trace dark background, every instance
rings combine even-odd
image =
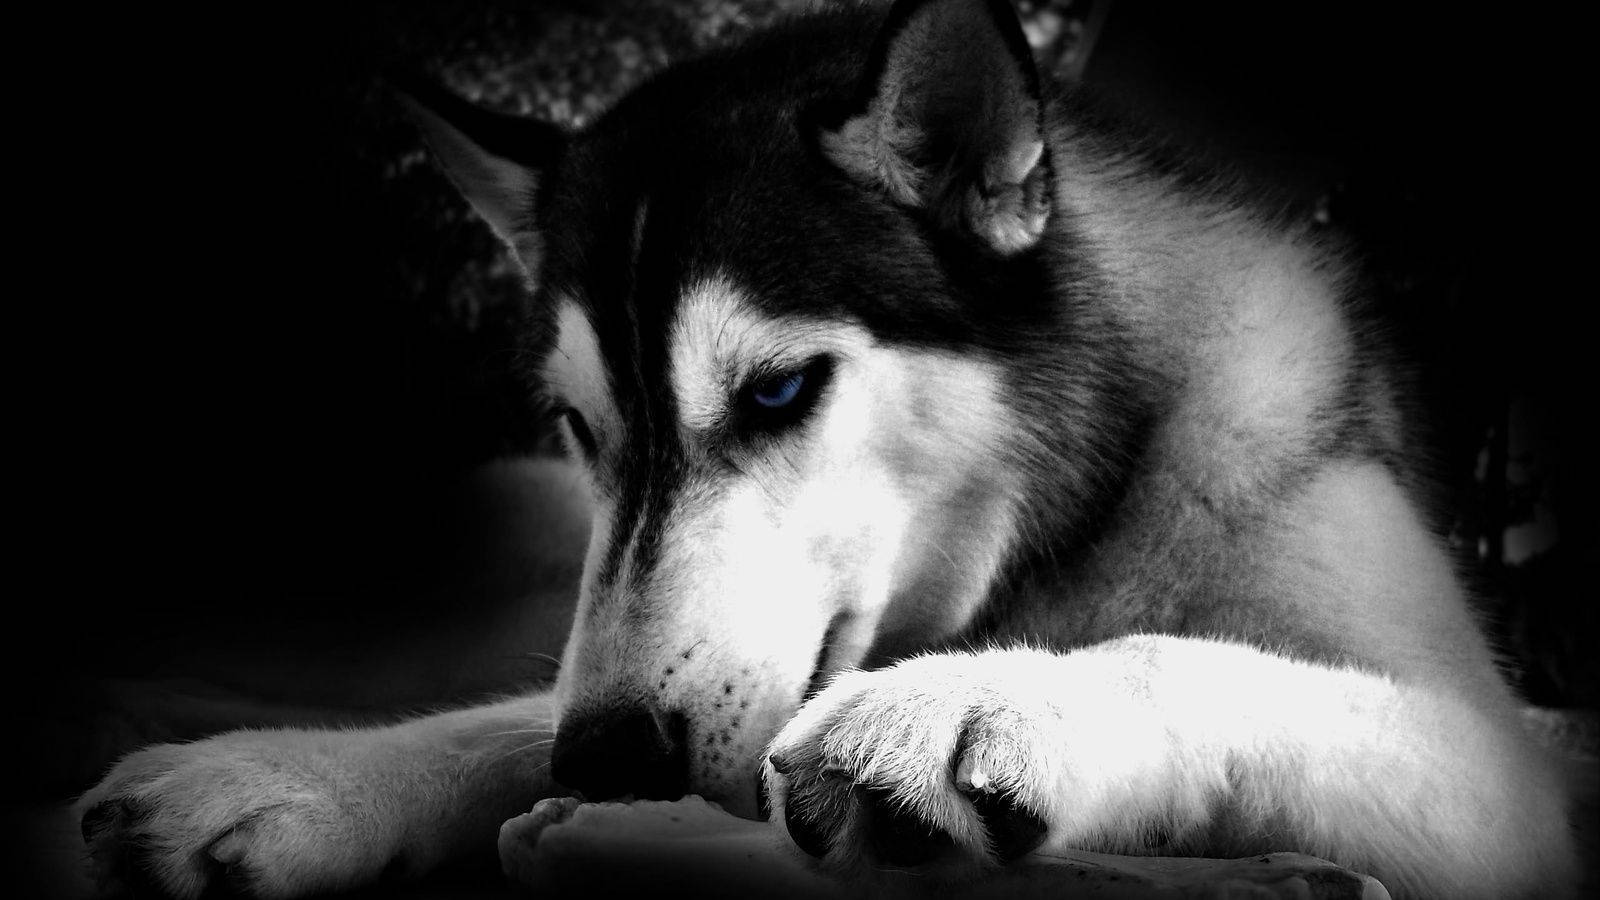
[[[484,460],[539,449],[541,437],[508,373],[512,323],[526,304],[493,241],[419,155],[419,142],[373,77],[391,65],[420,70],[501,109],[581,118],[665,59],[770,17],[784,2],[570,0],[551,3],[488,2],[463,10],[357,3],[316,10],[233,4],[193,13],[78,11],[79,19],[41,25],[34,36],[54,61],[25,83],[25,126],[14,131],[13,195],[31,197],[12,284],[17,512],[23,578],[14,588],[7,663],[24,696],[24,728],[10,741],[36,772],[23,796],[56,797],[81,789],[130,737],[92,735],[122,699],[107,683],[193,677],[272,700],[357,707],[374,686],[354,672],[394,634],[425,634],[451,618],[481,616],[519,591],[514,578],[486,586],[471,571],[505,514],[471,475]],[[1596,705],[1591,438],[1579,430],[1590,409],[1581,308],[1590,303],[1587,146],[1565,122],[1590,113],[1573,101],[1562,25],[1505,9],[1370,9],[1341,4],[1155,4],[1119,0],[1106,18],[1085,77],[1162,131],[1272,183],[1290,207],[1356,234],[1372,256],[1374,282],[1425,376],[1453,542],[1484,592],[1484,609],[1529,696],[1547,705]],[[447,656],[416,660],[419,676],[382,694],[383,702],[423,703],[549,672],[531,659],[460,679]],[[26,736],[37,719],[56,737],[38,752]],[[1083,18],[1071,3],[1033,4]],[[285,667],[312,677],[283,682]]]

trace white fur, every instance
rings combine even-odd
[[[371,730],[241,730],[185,745],[158,745],[126,757],[76,805],[80,814],[104,805],[115,812],[89,835],[89,856],[109,873],[129,847],[143,847],[152,876],[173,897],[200,897],[220,868],[227,867],[255,896],[287,897],[349,889],[378,880],[397,857],[407,872],[423,872],[472,847],[491,846],[500,823],[527,808],[531,797],[550,790],[547,766],[553,711],[547,697],[532,696]]]
[[[555,347],[548,357],[543,370],[543,380],[547,393],[579,411],[603,451],[616,452],[621,433],[620,418],[602,359],[597,336],[580,307],[570,297],[557,300]],[[581,459],[582,453],[564,420],[561,431],[569,456]]]
[[[1208,848],[1245,856],[1290,834],[1303,852],[1336,856],[1346,865],[1375,874],[1398,896],[1504,897],[1554,874],[1569,874],[1560,806],[1529,805],[1528,796],[1553,797],[1552,785],[1499,763],[1525,751],[1468,704],[1364,672],[1305,664],[1228,642],[1137,635],[1064,656],[1034,649],[927,655],[881,671],[843,674],[786,726],[773,743],[773,753],[814,762],[858,781],[883,787],[980,858],[986,854],[983,826],[949,774],[950,759],[974,791],[980,784],[1014,795],[1051,825],[1046,848],[1149,852],[1154,828],[1168,836],[1167,852]],[[787,781],[768,770],[777,819],[782,817]],[[1510,861],[1490,849],[1509,845],[1529,850]],[[845,835],[839,861],[850,860],[856,838]]]
[[[750,815],[755,809],[749,771],[736,761],[756,758],[778,726],[798,707],[827,628],[840,616],[831,657],[833,668],[859,663],[873,637],[888,633],[919,640],[958,627],[984,594],[1010,540],[1013,492],[1004,472],[983,467],[1007,424],[993,371],[974,361],[879,346],[863,328],[846,323],[773,320],[757,314],[728,275],[713,274],[686,285],[670,340],[670,378],[679,409],[689,472],[649,584],[618,583],[602,598],[587,585],[558,691],[568,709],[597,709],[642,695],[657,707],[690,710],[691,788]],[[788,434],[739,451],[735,470],[713,463],[711,447],[752,373],[790,370],[825,352],[835,359],[834,375],[811,421]],[[638,631],[640,605],[651,612],[649,632]],[[707,747],[706,735],[729,735]]]

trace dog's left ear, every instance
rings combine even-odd
[[[511,250],[532,284],[539,280],[544,245],[536,223],[536,209],[548,187],[547,183],[567,141],[556,126],[530,119],[499,114],[480,108],[433,84],[404,73],[391,73],[387,78],[402,105],[419,128],[438,163],[479,216]]]
[[[887,16],[869,60],[866,77],[851,105],[823,119],[818,143],[829,160],[859,182],[881,188],[896,202],[926,211],[940,227],[963,229],[1000,256],[1028,250],[1040,240],[1051,209],[1051,179],[1039,78],[1019,22],[1007,0],[898,0]]]

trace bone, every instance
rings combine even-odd
[[[878,872],[868,881],[829,875],[790,845],[780,826],[736,818],[698,796],[678,800],[587,804],[568,798],[541,800],[530,812],[503,823],[498,849],[506,877],[518,888],[543,897],[653,896],[709,898],[758,896],[811,900],[830,898],[927,896],[927,875],[893,870]],[[1134,857],[1072,851],[1030,854],[1012,864],[937,893],[940,897],[982,898],[1180,898],[1219,897],[1388,899],[1389,894],[1378,881],[1318,858],[1295,853],[1279,853],[1229,860],[1168,857]]]

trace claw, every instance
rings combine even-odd
[[[210,843],[205,849],[206,855],[214,862],[224,867],[230,867],[236,865],[245,857],[246,847],[239,835],[239,826],[236,825],[226,831]]]
[[[975,756],[971,754],[964,754],[958,764],[955,774],[955,781],[958,789],[969,795],[991,791],[994,780],[989,772],[977,762]]]
[[[794,763],[785,755],[778,752],[772,752],[767,756],[767,761],[778,774],[787,776],[792,774],[794,769]]]

